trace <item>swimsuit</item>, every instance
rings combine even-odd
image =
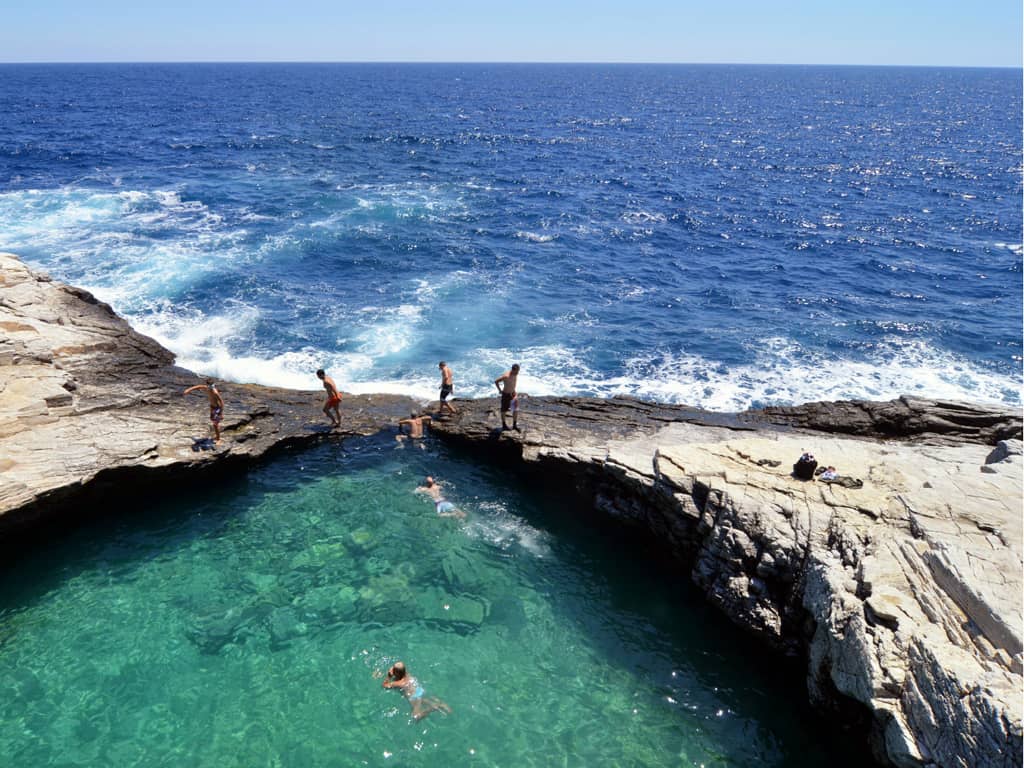
[[[335,407],[339,405],[341,401],[340,395],[333,395],[328,398],[325,407],[331,408]]]
[[[455,506],[453,503],[446,500],[439,500],[435,502],[436,511],[438,514],[451,512],[451,511],[455,510]]]
[[[222,419],[222,408],[218,407],[211,407],[210,414],[210,418],[211,422],[215,424],[219,423]]]
[[[440,391],[440,399],[444,400],[451,394],[453,390],[453,386],[449,384],[442,384]]]
[[[517,410],[517,400],[516,393],[502,392],[501,399],[501,411],[505,412],[510,410],[510,406],[513,410]]]

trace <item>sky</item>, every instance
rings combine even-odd
[[[0,30],[0,62],[284,61],[631,62],[924,65],[1022,67],[1022,0],[623,0],[519,0],[503,3],[461,0],[380,0],[355,4],[349,0],[293,0],[289,4],[230,0],[176,0],[154,3],[143,0],[4,0]]]

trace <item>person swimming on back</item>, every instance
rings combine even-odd
[[[416,488],[416,492],[423,493],[431,497],[435,504],[435,510],[438,515],[442,517],[448,517],[465,518],[465,513],[457,509],[453,503],[444,499],[442,493],[440,485],[432,476],[427,476],[423,485]]]
[[[411,706],[413,718],[418,721],[433,711],[438,710],[446,715],[451,713],[451,707],[440,699],[426,696],[423,687],[416,678],[408,673],[403,662],[397,661],[388,671],[382,683],[382,688],[396,688],[400,690]]]

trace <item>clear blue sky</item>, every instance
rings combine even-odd
[[[1022,0],[618,0],[516,0],[502,3],[455,0],[383,0],[355,3],[344,0],[294,0],[289,5],[235,0],[88,0],[29,0],[8,3],[0,15],[0,62],[171,61],[571,61],[943,65],[956,66],[1022,66]]]

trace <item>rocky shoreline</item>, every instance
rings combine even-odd
[[[1022,762],[1022,485],[1021,416],[1018,411],[905,397],[889,403],[820,403],[726,415],[624,399],[524,398],[521,432],[501,432],[496,400],[460,401],[458,417],[435,421],[434,433],[446,440],[507,462],[543,482],[573,485],[588,514],[629,526],[678,578],[690,580],[732,621],[770,646],[805,661],[810,700],[838,721],[863,723],[878,760],[900,766],[1019,766]],[[406,397],[380,395],[345,398],[341,431],[326,430],[320,408],[323,394],[225,383],[225,441],[215,450],[201,450],[208,423],[204,399],[180,396],[200,378],[174,365],[173,354],[132,328],[92,295],[34,273],[12,255],[0,254],[0,537],[6,549],[134,494],[205,482],[216,472],[239,470],[284,447],[378,432],[420,406]],[[858,487],[795,479],[791,465],[805,449],[863,483]]]

